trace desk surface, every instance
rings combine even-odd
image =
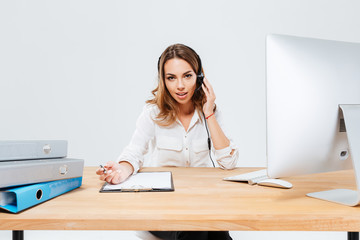
[[[174,180],[175,192],[114,193],[98,193],[102,183],[95,174],[95,167],[85,167],[83,185],[77,189],[17,214],[10,214],[0,210],[0,230],[233,230],[292,231],[360,231],[360,208],[343,206],[337,204],[306,197],[305,193],[336,188],[356,188],[352,171],[345,171],[287,178],[294,186],[291,190],[264,187],[242,183],[223,181],[222,178],[256,170],[255,168],[240,168],[229,171],[211,168],[146,168],[142,171],[156,170],[165,171],[172,171]]]

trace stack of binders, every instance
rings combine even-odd
[[[16,213],[60,195],[72,190],[81,186],[84,166],[84,160],[81,159],[67,158],[67,141],[61,140],[52,140],[48,141],[37,140],[33,141],[0,141],[0,207],[12,213]]]

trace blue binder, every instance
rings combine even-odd
[[[81,186],[82,182],[82,177],[76,177],[78,178],[73,178],[61,180],[47,182],[17,187],[1,189],[0,194],[0,207],[12,213],[16,213],[33,206],[65,193]]]

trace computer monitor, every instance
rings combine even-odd
[[[275,178],[348,169],[352,167],[354,162],[360,164],[360,136],[360,43],[353,43],[273,34],[267,36],[266,43],[266,78],[267,100],[267,164],[269,177]],[[307,195],[352,206],[359,204],[360,185],[357,181],[358,191],[345,190],[327,191],[324,197],[311,194]],[[360,166],[354,170],[360,180]],[[350,143],[351,149],[348,142],[351,133]]]

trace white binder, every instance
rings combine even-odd
[[[0,141],[0,161],[13,160],[30,159],[53,158],[59,158],[67,156],[67,145],[68,145],[66,140],[27,140],[25,141]]]
[[[43,182],[64,179],[79,177],[83,175],[84,159],[62,158],[58,159],[46,159],[28,160],[6,161],[0,161],[0,188]]]

